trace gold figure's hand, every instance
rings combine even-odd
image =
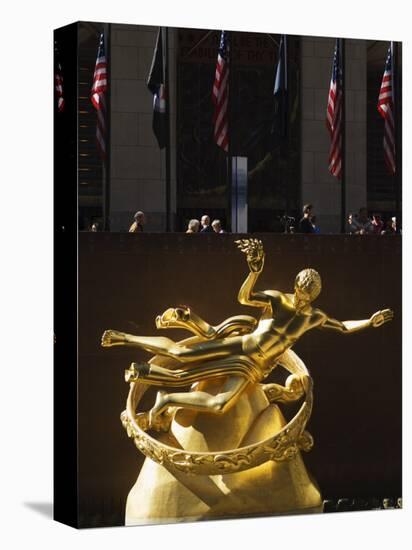
[[[101,343],[102,347],[109,347],[119,345],[123,345],[126,341],[126,337],[125,333],[113,330],[106,330],[102,336]]]
[[[383,324],[392,320],[394,316],[394,312],[390,309],[384,309],[373,314],[370,319],[370,323],[372,327],[376,328],[382,326]]]
[[[241,251],[246,254],[246,258],[250,269],[253,272],[261,272],[263,268],[265,255],[264,253],[262,241],[258,239],[241,239],[236,241],[235,241]]]

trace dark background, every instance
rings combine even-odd
[[[77,186],[73,184],[77,177],[77,35],[78,27],[76,23],[54,31],[54,57],[55,71],[59,62],[65,67],[64,76],[64,88],[65,108],[63,112],[57,112],[57,98],[54,102],[54,191],[53,195],[54,207],[54,313],[54,331],[56,335],[54,350],[54,401],[55,419],[53,431],[54,443],[54,480],[53,511],[54,519],[73,526],[77,525],[77,457],[75,452],[77,447],[77,372],[73,367],[77,359],[77,312],[75,307],[77,291],[77,215],[78,207]]]
[[[305,463],[319,484],[324,498],[401,496],[401,238],[397,236],[314,236],[261,234],[266,253],[265,268],[256,288],[292,292],[295,274],[304,267],[319,269],[323,282],[323,291],[315,304],[339,320],[366,319],[377,310],[390,306],[396,312],[394,321],[378,329],[349,335],[317,330],[305,335],[294,348],[310,370],[314,380],[314,409],[307,428],[316,440],[313,450],[303,456]],[[131,361],[148,359],[147,353],[123,348],[100,348],[100,339],[104,330],[110,328],[142,335],[156,335],[154,317],[172,305],[187,304],[213,325],[234,314],[249,313],[256,315],[259,310],[238,305],[237,292],[248,272],[244,255],[234,245],[235,235],[135,234],[79,233],[79,355],[78,372],[79,422],[79,526],[93,526],[123,524],[126,498],[137,477],[143,458],[126,435],[118,416],[124,409],[128,390],[123,373]],[[175,330],[161,333],[172,338],[182,339],[187,333]]]

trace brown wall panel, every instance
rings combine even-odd
[[[292,292],[295,274],[304,267],[315,267],[323,278],[323,291],[315,304],[340,320],[365,318],[382,307],[393,307],[395,320],[382,328],[346,336],[317,330],[307,333],[294,348],[310,370],[315,381],[315,405],[308,427],[315,440],[315,448],[303,458],[318,482],[325,498],[401,495],[401,237],[317,236],[262,234],[266,255],[265,269],[257,286],[262,289],[274,288]],[[187,304],[211,323],[216,323],[231,315],[258,311],[237,304],[237,292],[248,271],[245,259],[234,244],[235,235],[135,234],[79,233],[79,469],[80,521],[85,526],[123,523],[126,496],[137,476],[142,459],[122,428],[119,416],[125,405],[128,388],[122,376],[130,362],[148,358],[144,352],[119,348],[100,348],[101,333],[110,328],[143,335],[155,335],[155,315],[174,305]],[[168,336],[182,339],[184,333],[170,330]]]

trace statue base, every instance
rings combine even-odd
[[[164,467],[146,458],[136,482],[128,495],[125,521],[126,525],[153,524],[239,517],[322,512],[323,505],[319,489],[308,473],[299,452],[293,459],[282,461],[269,461],[256,467],[236,473],[212,476],[170,472]],[[282,428],[286,423],[282,413],[277,405],[269,403],[260,385],[251,385],[228,412],[219,417],[186,409],[179,410],[168,433],[159,437],[163,442],[176,447],[200,451],[216,451],[239,447],[266,438]],[[218,394],[223,379],[216,379],[197,383],[196,389]]]

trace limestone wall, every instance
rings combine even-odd
[[[152,130],[152,107],[153,97],[146,85],[155,46],[158,27],[113,24],[111,35],[111,153],[111,180],[110,205],[111,231],[123,231],[131,224],[134,212],[141,209],[145,212],[147,220],[146,231],[164,231],[166,226],[165,163],[165,152],[160,150]],[[169,30],[169,53],[171,125],[172,133],[172,206],[175,211],[175,161],[175,61],[174,30]]]
[[[335,42],[335,38],[302,37],[302,138],[302,155],[301,192],[302,204],[309,202],[315,206],[317,222],[322,232],[340,232],[341,198],[341,182],[328,172],[328,161],[330,138],[325,123],[327,102]],[[367,103],[366,41],[347,39],[345,43],[345,68],[346,147],[346,155],[345,172],[347,213],[357,210],[366,204],[367,193],[366,164],[366,109]]]

